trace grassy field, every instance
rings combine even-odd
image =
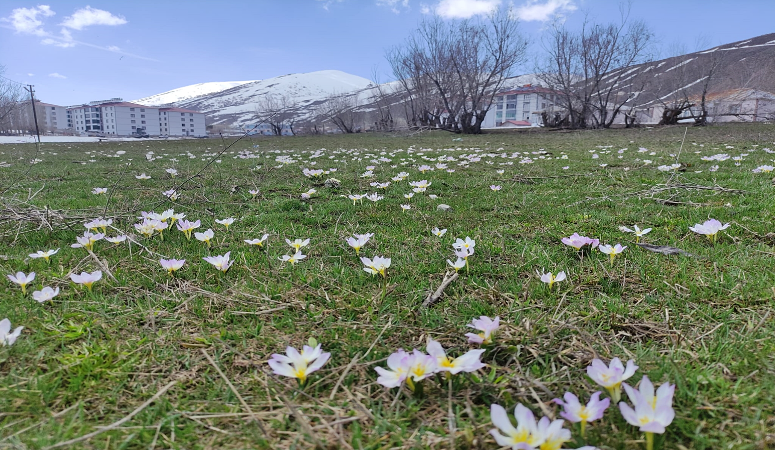
[[[470,136],[430,133],[411,136],[364,135],[243,139],[224,152],[220,140],[153,141],[77,144],[13,145],[0,146],[2,205],[0,228],[0,316],[25,329],[15,343],[0,349],[0,448],[44,448],[99,432],[64,448],[188,449],[417,448],[495,448],[489,406],[495,402],[512,411],[519,402],[539,416],[559,417],[560,408],[550,401],[571,390],[585,400],[599,388],[585,375],[592,358],[634,360],[639,367],[630,385],[647,375],[656,384],[675,383],[675,421],[656,440],[656,449],[762,449],[775,447],[775,243],[773,174],[751,172],[775,157],[775,125],[741,125],[572,132],[540,132]],[[468,350],[466,323],[482,315],[501,317],[501,329],[482,359],[489,366],[476,373],[426,379],[423,397],[378,385],[375,369],[396,349],[423,349],[431,336],[456,356]],[[645,448],[645,438],[612,405],[601,420],[591,423],[583,440],[577,424],[564,423],[574,436],[563,448],[591,445],[604,449]],[[333,356],[300,390],[295,380],[273,374],[266,361],[290,345],[299,348],[313,337]],[[161,212],[169,208],[215,231],[212,248],[174,229],[146,239],[134,230],[141,211]],[[424,309],[421,302],[442,283],[456,237],[476,239],[475,254],[437,303]],[[116,245],[98,240],[92,254],[71,246],[85,230],[83,222],[100,217],[114,219],[107,235],[128,234],[131,241]],[[356,233],[375,233],[360,255],[391,257],[384,294],[380,278],[370,276],[344,239]],[[612,263],[598,249],[581,255],[559,241],[575,232],[628,248]],[[679,247],[693,256],[656,254],[642,249],[619,226],[654,228],[642,242]],[[354,204],[346,195],[378,192],[370,183],[388,181],[404,170],[409,176],[379,192],[385,199]],[[710,218],[731,224],[714,243],[688,228]],[[310,238],[305,259],[292,266],[278,259],[293,252],[284,239]],[[101,269],[104,275],[91,292],[71,282],[68,274]],[[38,274],[25,295],[4,276],[19,271]],[[224,274],[201,258],[229,252],[235,264]],[[37,303],[29,293],[46,285],[62,289],[52,302]],[[159,264],[160,257],[186,259],[186,265],[171,278]],[[569,275],[550,290],[538,279],[545,271]],[[433,184],[407,201],[409,182],[425,179]],[[302,169],[338,169],[317,181],[303,176]],[[28,254],[59,247],[49,264]],[[242,242],[269,234],[264,250]],[[437,166],[440,156],[448,167],[420,173],[419,165]],[[342,180],[339,189],[322,186],[328,176]],[[181,196],[174,203],[161,194],[174,187]],[[720,162],[701,159],[724,152],[732,158]],[[102,429],[136,410],[140,411],[109,430]],[[235,217],[228,231],[214,220]],[[665,172],[656,167],[677,162],[682,167]],[[441,239],[430,232],[433,227],[449,229]],[[312,187],[317,191],[305,202],[299,196]],[[107,188],[107,195],[92,194],[96,187]],[[360,177],[372,165],[374,178]]]

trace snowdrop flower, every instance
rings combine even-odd
[[[165,170],[173,179],[178,173],[178,172],[176,169],[172,168],[169,168]]]
[[[380,274],[384,279],[386,276],[386,269],[390,267],[391,263],[391,259],[379,256],[375,256],[373,260],[365,257],[361,257],[362,263],[366,266],[363,270],[373,275]]]
[[[319,344],[313,348],[305,345],[301,353],[290,345],[286,349],[286,355],[276,354],[272,355],[268,363],[276,375],[280,375],[297,379],[302,386],[305,384],[307,379],[310,374],[320,369],[329,359],[331,354],[322,351],[321,344]]]
[[[310,239],[304,239],[306,240],[298,239],[293,240],[295,241],[290,241],[290,240],[286,238],[286,240],[287,244],[293,248],[298,252],[300,251],[300,248],[305,247],[310,243]]]
[[[432,233],[438,237],[443,237],[444,235],[447,231],[447,229],[441,229],[441,231],[438,227],[434,227],[431,231]]]
[[[634,233],[636,236],[636,243],[638,243],[641,237],[649,232],[653,229],[649,228],[643,229],[642,230],[636,225],[634,225],[634,230],[629,228],[625,226],[620,226],[619,229],[620,231],[625,232]]]
[[[549,290],[551,290],[554,283],[557,282],[562,281],[566,279],[566,275],[564,271],[560,271],[556,276],[549,272],[541,275],[540,280],[545,283],[549,284]]]
[[[346,241],[356,252],[356,256],[359,255],[360,249],[368,243],[370,236],[362,235],[358,237],[348,237]]]
[[[601,419],[604,413],[610,404],[610,399],[600,400],[601,391],[592,394],[587,405],[582,405],[577,396],[569,392],[564,393],[564,401],[558,398],[553,401],[565,409],[559,414],[568,421],[581,424],[581,435],[585,439],[586,423]]]
[[[41,303],[51,300],[58,295],[60,291],[58,286],[55,290],[50,287],[45,287],[41,289],[43,290],[33,292],[33,299]]]
[[[478,334],[468,333],[464,336],[468,337],[468,342],[483,345],[491,344],[493,335],[499,327],[499,318],[497,315],[494,320],[486,316],[481,316],[477,319],[473,319],[471,323],[466,326],[480,331]]]
[[[198,232],[194,233],[196,239],[200,241],[205,242],[207,243],[208,249],[211,245],[211,240],[214,236],[214,233],[212,229],[207,229],[206,231],[202,233]]]
[[[98,195],[103,195],[107,193],[107,188],[93,188],[92,191],[93,194]]]
[[[212,256],[202,258],[207,262],[214,266],[217,269],[225,273],[231,267],[233,263],[230,259],[230,252],[225,253],[227,254],[222,255]]]
[[[618,403],[621,397],[621,386],[622,382],[630,378],[639,367],[635,364],[633,360],[628,360],[626,369],[619,358],[612,358],[609,367],[599,359],[595,358],[587,369],[587,375],[595,382],[602,387],[606,388],[614,403]]]
[[[26,289],[27,285],[33,281],[36,276],[35,272],[31,272],[28,276],[22,272],[18,272],[14,275],[7,275],[10,281],[20,286],[23,294],[26,294]]]
[[[411,205],[407,204],[401,204],[402,211],[406,211],[411,209]]]
[[[243,241],[250,245],[255,245],[263,248],[263,245],[267,238],[268,238],[268,234],[264,234],[260,239],[245,240]]]
[[[106,237],[105,239],[110,242],[114,244],[119,244],[127,240],[127,236],[123,235],[118,235],[114,237]]]
[[[450,260],[448,259],[446,260],[449,265],[457,272],[461,269],[466,266],[466,260],[463,258],[458,257],[454,263]]]
[[[5,318],[0,323],[0,345],[5,346],[9,346],[13,344],[19,336],[24,327],[19,325],[11,334],[11,323],[9,319]]]
[[[278,258],[284,262],[289,262],[293,265],[301,260],[306,258],[306,255],[302,254],[299,250],[293,255],[283,255],[282,257]]]
[[[634,426],[639,427],[640,431],[645,432],[647,440],[647,450],[653,450],[653,433],[661,434],[665,432],[665,428],[672,423],[675,413],[672,407],[672,402],[675,389],[675,385],[667,383],[660,386],[655,395],[654,387],[648,377],[644,376],[640,383],[639,391],[624,383],[624,388],[635,409],[623,402],[619,403],[620,412],[627,422]]]
[[[92,291],[92,286],[95,282],[100,280],[102,277],[102,272],[99,270],[91,273],[83,272],[80,275],[76,274],[70,274],[70,278],[74,283],[83,285],[87,287],[90,292]]]
[[[689,227],[690,230],[696,233],[706,235],[711,242],[715,243],[718,232],[725,229],[729,227],[730,223],[723,224],[719,221],[715,219],[710,219],[701,224],[697,224],[693,227]]]
[[[501,406],[496,404],[491,404],[491,421],[497,428],[490,430],[490,432],[497,444],[503,447],[509,447],[513,450],[532,450],[543,443],[544,439],[538,433],[538,427],[533,413],[527,408],[520,404],[516,406],[514,415],[517,421],[516,429],[512,424],[505,409]]]
[[[493,191],[499,191],[503,188],[499,185],[490,185],[490,189]]]
[[[173,271],[174,272],[182,268],[186,261],[185,260],[169,259],[160,259],[160,263],[163,268],[167,270],[169,275],[173,275]]]
[[[194,222],[180,219],[176,224],[177,228],[184,233],[187,239],[190,240],[192,231],[197,228],[198,228],[202,225],[199,219]]]
[[[141,180],[145,180],[150,179],[152,178],[144,173],[139,174],[141,175],[136,175],[135,178]]]
[[[60,249],[58,248],[54,250],[40,251],[40,250],[33,254],[29,254],[29,257],[35,259],[40,258],[44,258],[47,263],[50,263],[50,257],[57,253]]]
[[[217,219],[214,221],[217,223],[225,226],[227,232],[229,230],[229,226],[235,221],[235,219],[230,217],[230,218],[225,219],[221,220]]]
[[[604,253],[609,255],[611,264],[613,264],[616,255],[621,254],[628,246],[621,246],[621,244],[616,244],[615,246],[605,245],[604,244],[599,246],[599,250]]]
[[[578,233],[575,233],[569,237],[561,239],[561,242],[576,249],[578,251],[586,245],[590,245],[591,248],[596,248],[599,244],[599,239],[594,239],[579,235]]]
[[[448,372],[454,375],[460,372],[474,372],[486,366],[479,360],[485,349],[471,350],[462,355],[457,358],[449,358],[440,343],[429,337],[427,345],[427,353],[437,359],[436,372]]]

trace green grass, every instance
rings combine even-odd
[[[0,273],[37,272],[31,291],[57,285],[63,292],[50,303],[39,304],[6,279],[0,294],[0,316],[26,328],[14,346],[0,348],[0,448],[41,448],[84,435],[126,416],[173,379],[178,383],[127,423],[70,448],[311,448],[315,439],[330,448],[450,448],[449,410],[454,416],[456,448],[497,448],[490,434],[489,404],[498,403],[510,411],[521,402],[540,415],[560,412],[550,401],[569,390],[586,400],[597,387],[584,374],[591,359],[633,358],[640,367],[631,384],[646,375],[656,383],[676,383],[676,419],[657,440],[657,449],[762,449],[775,445],[774,193],[772,174],[754,174],[750,170],[775,158],[762,148],[775,149],[775,125],[732,125],[689,129],[681,150],[684,128],[494,134],[458,137],[443,132],[410,136],[364,135],[243,139],[205,168],[223,147],[218,140],[43,145],[37,157],[34,145],[0,146],[0,160],[12,164],[0,170],[4,209],[0,213]],[[500,316],[504,325],[483,360],[491,366],[474,377],[458,374],[451,398],[445,380],[428,379],[422,400],[377,385],[375,367],[397,348],[424,350],[427,337],[435,337],[456,356],[468,350],[465,325],[479,315]],[[83,249],[70,248],[84,221],[100,216],[114,219],[113,227],[130,234],[143,246],[97,242],[94,252],[116,279],[104,276],[90,293],[70,282],[68,274],[101,268]],[[333,356],[301,392],[292,380],[275,377],[265,361],[289,345],[298,347],[314,336]],[[172,208],[216,231],[213,249],[172,229],[161,239],[136,236],[133,225],[139,212]],[[588,429],[587,444],[606,449],[645,448],[643,435],[625,422],[614,406]],[[467,236],[478,242],[469,267],[432,308],[419,305],[442,281],[454,239]],[[392,257],[384,300],[379,280],[368,275],[344,238],[367,231],[376,235],[360,254]],[[597,249],[581,258],[559,240],[575,232],[628,247],[612,266]],[[653,227],[644,242],[678,247],[696,256],[666,256],[642,250],[618,226]],[[368,183],[388,180],[403,170],[411,175],[386,189],[382,202],[353,205],[345,195],[376,191]],[[443,155],[456,158],[476,152],[482,160],[464,168],[447,161],[454,174],[441,170],[420,174],[415,167]],[[732,224],[715,245],[687,228],[710,217]],[[291,268],[277,259],[290,250],[284,239],[311,238],[306,259]],[[302,176],[302,168],[337,168],[340,189],[327,188]],[[202,351],[211,356],[267,430],[265,437]],[[230,252],[236,263],[225,275],[217,272],[200,258]],[[401,212],[410,181],[431,180],[429,191],[411,198],[412,210]],[[186,259],[186,266],[172,279],[158,265],[160,256]],[[535,272],[562,270],[569,276],[549,292]],[[740,164],[700,160],[716,153],[748,154]],[[681,189],[656,191],[668,182],[744,191]],[[160,194],[190,178],[174,205]],[[678,151],[685,171],[664,174],[655,167],[675,162]],[[61,247],[49,265],[27,254]],[[530,165],[499,156],[538,151]],[[270,234],[265,251],[245,245],[242,241]],[[238,218],[227,233],[213,219]],[[577,427],[566,424],[575,437],[566,448],[582,446]],[[313,186],[318,191],[309,202],[299,201],[299,195]],[[374,179],[359,178],[368,165],[376,165]],[[373,346],[371,352],[345,372],[352,359]],[[429,232],[435,226],[449,230],[440,240]],[[254,159],[236,158],[244,149],[260,156]],[[93,187],[108,187],[108,195],[92,195]],[[163,170],[172,166],[180,173],[174,180]],[[442,201],[453,208],[446,213],[435,208]],[[278,156],[292,156],[294,163],[275,162]],[[134,178],[143,171],[154,178],[144,181]],[[36,157],[43,161],[31,167],[24,162]],[[342,386],[328,399],[342,374]],[[147,151],[162,159],[146,161]],[[261,189],[256,200],[247,191]],[[314,430],[311,437],[300,417]]]

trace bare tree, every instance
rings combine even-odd
[[[481,133],[481,125],[491,105],[496,92],[502,87],[505,80],[513,75],[513,70],[525,60],[527,42],[518,32],[518,23],[512,19],[511,10],[499,9],[484,19],[472,19],[453,22],[442,21],[438,16],[424,21],[402,46],[391,49],[386,56],[396,78],[405,89],[408,99],[405,105],[407,112],[407,122],[421,126],[435,126],[452,131],[472,134]]]
[[[261,124],[265,123],[269,125],[271,131],[273,135],[281,136],[285,130],[289,131],[291,134],[295,134],[293,127],[296,120],[296,116],[298,105],[288,95],[282,95],[266,94],[258,102],[255,109],[256,116],[256,120]]]
[[[536,71],[542,81],[559,96],[557,103],[564,111],[564,117],[558,122],[575,128],[607,128],[612,125],[624,106],[633,99],[634,93],[641,91],[644,85],[633,86],[639,80],[637,72],[630,67],[646,62],[651,56],[647,53],[654,36],[643,21],[629,21],[629,4],[620,7],[621,19],[618,24],[601,25],[585,20],[580,31],[574,32],[567,29],[564,24],[555,23],[544,42],[545,58]]]
[[[375,131],[394,131],[394,123],[392,109],[393,101],[389,87],[381,83],[378,71],[375,67],[372,71],[372,77],[373,85],[370,90],[372,106],[374,106],[376,114],[375,126],[374,127]]]
[[[337,94],[335,93],[324,102],[321,106],[322,114],[338,128],[341,132],[346,134],[353,133],[360,131],[360,127],[356,127],[357,115],[357,108],[359,104],[358,94]]]
[[[24,104],[26,91],[24,90],[22,85],[18,83],[3,77],[5,71],[5,67],[0,65],[0,131],[5,132],[22,129],[22,125],[19,120],[21,116],[26,116],[26,114],[20,114]]]

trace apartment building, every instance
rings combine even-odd
[[[555,95],[552,90],[539,86],[535,86],[528,84],[514,89],[499,93],[496,97],[482,124],[482,128],[515,127],[534,127],[543,125],[541,113],[552,107],[555,101]]]
[[[171,136],[207,136],[204,114],[196,111],[186,109],[169,107],[171,108],[159,108],[158,122],[160,130],[160,134]]]
[[[43,117],[39,117],[39,123],[39,124],[44,126],[45,131],[50,132],[55,132],[64,131],[70,128],[68,121],[68,112],[67,108],[61,106],[40,102],[40,107],[38,110],[43,112]],[[43,119],[43,124],[40,123],[41,119]]]

